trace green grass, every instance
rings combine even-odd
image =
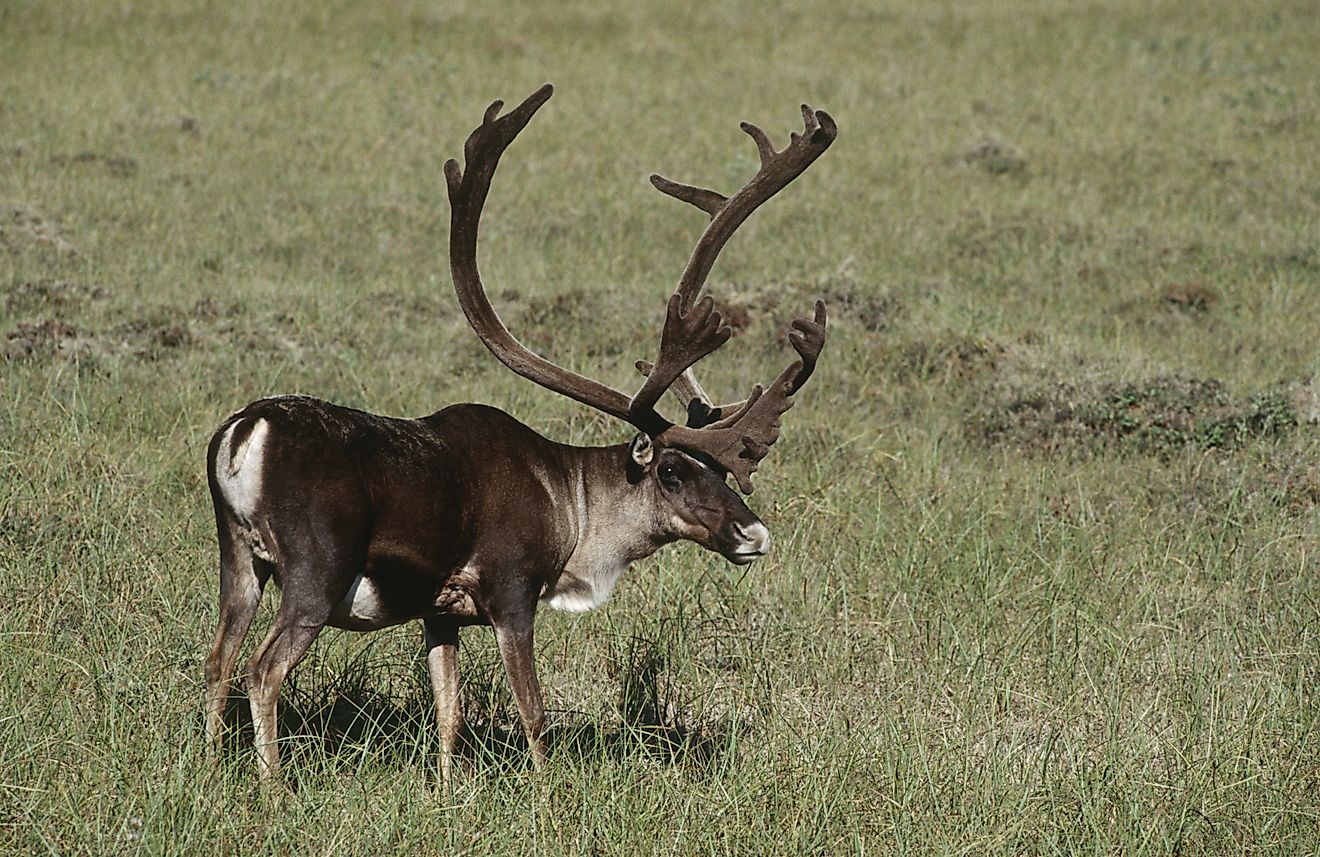
[[[0,592],[0,850],[13,854],[904,853],[1302,854],[1320,851],[1320,476],[1316,374],[1320,316],[1320,20],[1310,2],[891,3],[539,4],[34,3],[0,2]],[[555,740],[548,771],[531,773],[489,633],[464,636],[465,702],[473,732],[455,793],[435,785],[435,739],[417,629],[323,635],[286,689],[287,795],[262,795],[245,733],[215,763],[201,735],[202,665],[216,623],[216,549],[202,461],[209,434],[226,415],[262,394],[304,392],[380,412],[416,416],[465,399],[498,404],[555,440],[603,444],[627,439],[627,428],[516,379],[487,355],[456,310],[444,259],[448,211],[440,170],[494,97],[515,102],[549,79],[558,91],[506,155],[484,220],[483,271],[508,324],[543,354],[621,388],[639,384],[631,362],[654,355],[664,304],[703,218],[648,187],[649,172],[732,191],[757,163],[736,121],[754,120],[782,144],[805,100],[838,118],[838,144],[733,239],[710,282],[718,298],[747,309],[749,324],[701,373],[722,399],[773,377],[789,357],[778,333],[819,294],[834,308],[832,340],[750,499],[776,535],[772,555],[743,571],[687,545],[633,568],[606,609],[586,616],[542,615],[536,648]]]

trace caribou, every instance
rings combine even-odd
[[[500,156],[554,92],[548,83],[502,116],[503,102],[494,101],[463,147],[464,166],[452,159],[443,165],[451,209],[449,256],[452,279],[462,311],[482,343],[514,373],[633,426],[630,442],[587,448],[553,442],[498,408],[459,403],[417,420],[381,416],[300,395],[259,399],[225,420],[208,444],[207,471],[219,542],[219,625],[205,669],[208,740],[219,744],[236,661],[266,584],[273,579],[281,594],[274,623],[250,659],[245,673],[260,775],[264,780],[278,773],[277,706],[281,685],[325,626],[364,632],[421,619],[441,745],[441,773],[448,784],[463,723],[459,690],[459,634],[466,625],[491,626],[535,764],[545,761],[544,706],[533,660],[533,620],[539,605],[575,612],[595,609],[607,600],[624,570],[669,543],[687,539],[741,566],[766,555],[772,539],[767,528],[726,481],[730,476],[743,495],[752,492],[751,476],[780,433],[780,418],[815,368],[826,338],[826,305],[817,300],[813,317],[793,320],[788,338],[798,357],[773,382],[733,404],[716,405],[696,379],[692,366],[724,345],[732,335],[703,285],[723,245],[752,212],[803,172],[837,137],[832,117],[803,105],[804,129],[779,151],[758,126],[741,124],[759,151],[760,167],[733,196],[652,175],[654,187],[703,211],[710,218],[668,303],[656,361],[636,363],[646,379],[632,397],[556,365],[527,348],[507,330],[489,300],[477,266],[478,226]],[[688,413],[683,425],[668,421],[655,408],[667,390],[680,398]]]

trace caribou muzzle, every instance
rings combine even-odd
[[[771,538],[768,528],[760,521],[754,518],[748,523],[732,522],[725,532],[721,533],[719,552],[731,562],[737,565],[747,565],[764,556],[770,548]]]

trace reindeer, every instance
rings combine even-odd
[[[764,556],[772,542],[767,528],[725,481],[730,474],[743,494],[752,492],[751,476],[779,434],[779,419],[813,371],[826,337],[826,306],[817,300],[814,317],[794,320],[789,338],[799,357],[766,388],[756,386],[742,402],[716,407],[690,368],[726,343],[732,333],[701,289],[722,247],[751,212],[803,172],[836,139],[836,123],[825,113],[802,106],[805,128],[780,152],[757,126],[741,124],[760,152],[760,169],[733,197],[652,175],[654,187],[705,212],[710,218],[668,303],[657,361],[636,364],[646,379],[633,397],[555,365],[525,347],[504,326],[488,298],[477,267],[478,225],[500,155],[554,92],[548,83],[502,117],[502,101],[493,102],[464,145],[464,168],[451,159],[443,166],[451,205],[450,266],[459,302],[475,334],[500,361],[524,378],[633,425],[637,433],[627,444],[584,448],[555,443],[497,408],[460,403],[418,419],[389,418],[298,395],[260,399],[225,420],[209,443],[207,464],[220,550],[219,626],[206,668],[207,739],[218,744],[236,658],[268,580],[282,590],[277,617],[247,666],[247,684],[261,778],[278,773],[277,703],[282,683],[325,625],[363,632],[421,619],[442,749],[442,776],[451,783],[452,757],[462,726],[458,650],[461,627],[491,625],[536,766],[546,759],[543,701],[533,662],[533,620],[538,606],[586,612],[606,602],[623,570],[669,543],[688,539],[740,566]],[[670,423],[655,408],[666,389],[680,396],[689,414],[685,425]]]

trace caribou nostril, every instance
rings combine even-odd
[[[770,533],[763,523],[758,521],[748,525],[744,525],[736,522],[732,525],[732,529],[742,542],[737,553],[750,554],[763,554],[767,552],[771,543]]]

